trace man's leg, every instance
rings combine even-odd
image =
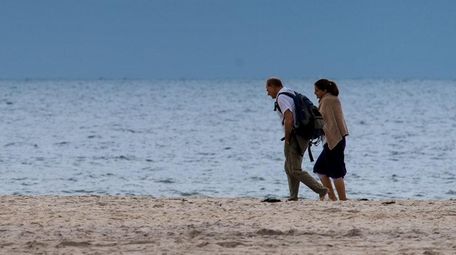
[[[298,200],[299,190],[300,180],[293,175],[292,172],[292,166],[289,156],[290,158],[291,148],[291,144],[292,143],[288,144],[285,143],[284,149],[286,161],[285,159],[285,171],[287,175],[288,182],[290,194],[289,200]]]
[[[307,172],[302,170],[302,164],[303,154],[307,148],[308,140],[294,136],[291,140],[288,151],[286,156],[291,172],[291,176],[305,184],[308,187],[315,192],[320,195],[321,201],[327,193],[329,191],[317,181]]]
[[[288,174],[287,173],[288,182],[290,193],[289,199],[287,200],[294,201],[298,200],[299,191],[299,187],[300,181],[292,176]]]

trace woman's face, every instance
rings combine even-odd
[[[314,92],[317,98],[320,99],[328,92],[325,90],[321,90],[316,86],[315,85],[315,90]]]

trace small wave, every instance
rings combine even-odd
[[[139,177],[139,181],[140,180],[144,181],[149,179],[150,176],[146,175],[147,176],[143,176]]]
[[[117,131],[128,133],[132,133],[134,134],[139,133],[143,133],[142,131],[138,131],[133,129],[123,128],[116,128],[112,130]]]
[[[24,182],[20,184],[22,185],[20,186],[32,186],[38,184],[37,182],[31,182],[33,183],[28,182]]]
[[[63,141],[61,142],[56,143],[53,145],[61,146],[70,144],[71,143],[67,141]]]
[[[248,178],[253,181],[264,181],[266,180],[262,177],[255,176]]]
[[[203,195],[198,192],[179,192],[181,196],[187,197],[194,196],[200,196]]]
[[[391,180],[394,182],[398,182],[399,180],[398,181],[398,176],[395,174],[394,173],[391,177]]]
[[[30,179],[26,177],[22,177],[20,178],[13,178],[10,180],[17,181],[22,181]]]
[[[4,145],[4,147],[10,147],[16,145],[16,143],[12,142],[14,143],[9,143]]]
[[[446,194],[451,195],[456,195],[456,191],[452,190],[448,190],[450,191],[446,192]]]
[[[114,159],[119,160],[125,160],[130,161],[135,160],[135,157],[133,156],[129,156],[122,155],[114,157]]]
[[[143,171],[150,171],[148,172],[156,171],[160,171],[164,169],[161,167],[144,167],[140,169]]]
[[[167,179],[162,179],[155,181],[158,183],[171,184],[176,183],[175,180],[174,180],[171,178],[165,178]]]
[[[62,193],[67,194],[89,194],[100,193],[92,190],[79,189],[75,189],[77,190],[65,190],[61,191]]]
[[[12,143],[8,143],[3,146],[5,147],[20,146],[30,146],[34,148],[38,148],[39,147],[38,144],[34,144],[19,142],[10,142]]]
[[[210,152],[201,152],[197,153],[197,155],[206,156],[212,156],[216,155],[216,153]]]
[[[141,184],[133,183],[128,183],[124,185],[122,185],[122,191],[126,190],[126,192],[132,192],[134,193],[137,188],[142,188],[142,185]]]
[[[128,155],[130,156],[124,155],[121,155],[117,156],[96,156],[91,158],[94,160],[122,160],[131,161],[136,160],[136,157],[134,156]]]

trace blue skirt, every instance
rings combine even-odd
[[[331,150],[330,150],[327,143],[325,144],[322,152],[319,156],[314,166],[313,172],[319,174],[328,176],[335,179],[338,178],[343,178],[346,174],[346,169],[344,159],[344,152],[346,144],[345,137]]]

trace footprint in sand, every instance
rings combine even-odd
[[[64,241],[60,243],[56,246],[59,247],[69,246],[78,247],[82,247],[89,246],[90,244],[90,242],[84,241],[79,242],[71,241]]]
[[[354,228],[350,230],[349,230],[345,236],[350,237],[362,236],[362,233],[360,229]]]
[[[217,245],[227,248],[234,248],[240,245],[244,245],[243,244],[242,242],[230,241],[226,241],[228,242],[218,242]]]

